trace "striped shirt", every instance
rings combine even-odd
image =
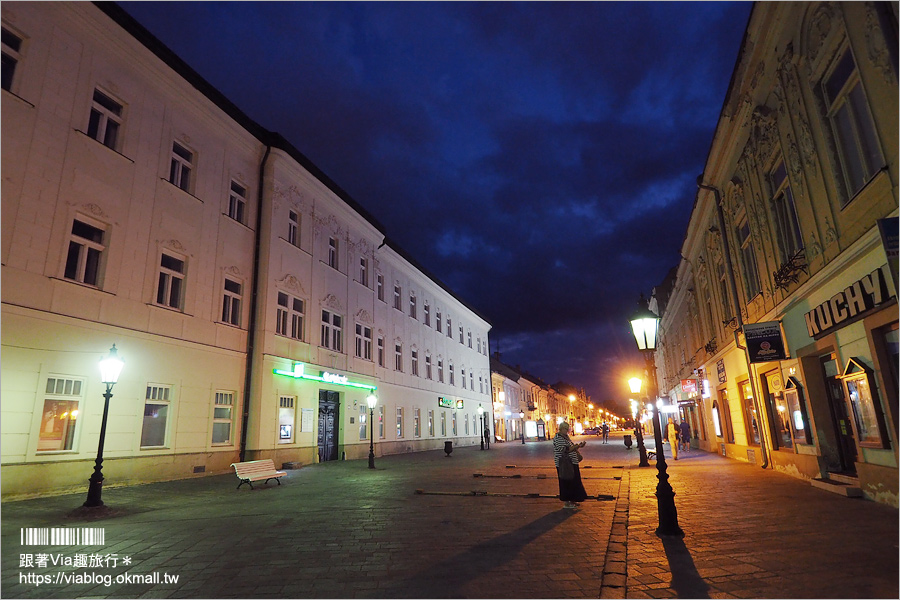
[[[559,467],[559,462],[565,452],[568,450],[569,452],[568,456],[570,461],[574,464],[578,464],[579,460],[578,456],[574,453],[575,445],[567,436],[563,436],[561,433],[557,433],[553,439],[554,455],[554,463],[556,467]]]

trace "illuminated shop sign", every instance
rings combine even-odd
[[[815,339],[819,339],[835,328],[846,325],[861,318],[871,310],[886,302],[892,297],[888,291],[881,266],[859,280],[855,282],[805,314],[805,320],[809,336]]]
[[[464,401],[461,399],[460,399],[456,401],[456,408],[459,409],[463,409],[464,405]]]
[[[689,396],[693,396],[697,394],[697,380],[693,379],[681,379],[682,392]]]
[[[295,363],[292,371],[277,369],[272,370],[276,374],[301,379],[317,381],[330,384],[365,389],[373,391],[378,388],[374,385],[358,382],[350,381],[346,376],[325,371],[320,371],[318,375],[313,375],[305,372],[303,363]]]
[[[776,321],[744,324],[744,331],[748,353],[751,363],[767,362],[787,359],[786,351],[784,342],[781,334],[780,323]]]
[[[446,408],[450,408],[463,409],[464,405],[464,400],[459,399],[454,402],[452,399],[444,397],[438,397],[438,403],[439,407]]]

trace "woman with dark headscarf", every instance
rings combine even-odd
[[[576,503],[587,500],[587,495],[581,480],[578,463],[583,459],[577,449],[584,446],[587,442],[573,443],[568,434],[570,426],[567,422],[562,422],[556,435],[553,440],[554,452],[554,462],[557,469],[559,484],[559,499],[565,502],[564,508],[571,509],[579,508]],[[564,478],[560,467],[561,461],[569,461],[574,471],[572,478]]]

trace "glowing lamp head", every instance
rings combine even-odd
[[[478,405],[477,412],[480,415],[478,416],[483,416],[484,412],[485,412],[483,407]]]
[[[99,366],[101,375],[101,382],[108,384],[116,384],[125,362],[123,362],[118,356],[114,343],[111,348],[108,356],[104,358],[99,362]]]
[[[652,351],[656,350],[659,319],[657,315],[650,311],[647,303],[642,294],[639,303],[639,308],[630,321],[639,351]]]
[[[371,411],[372,410],[373,410],[377,403],[377,397],[373,394],[369,394],[366,399],[367,404]]]
[[[635,394],[639,394],[642,383],[642,379],[635,377],[628,380],[630,391]]]

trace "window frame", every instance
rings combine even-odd
[[[292,210],[288,210],[288,227],[287,242],[298,248],[300,247],[301,239],[300,231],[301,219],[301,215],[298,211]]]
[[[167,448],[169,440],[169,427],[172,402],[171,398],[172,386],[168,384],[148,383],[146,387],[144,405],[144,411],[141,429],[140,440],[140,446],[141,450]],[[145,433],[147,430],[148,420],[147,409],[148,405],[159,406],[165,406],[164,421],[162,427],[162,442],[158,444],[145,443]]]
[[[26,38],[24,36],[8,27],[4,23],[0,37],[0,54],[2,54],[2,80],[0,83],[3,90],[14,93],[13,88],[17,86],[18,78],[15,76],[21,61]],[[8,43],[16,40],[16,47],[14,48]],[[14,40],[8,38],[10,35]]]
[[[186,257],[164,248],[160,253],[157,272],[157,286],[155,298],[155,305],[183,312],[186,287]],[[178,271],[170,267],[164,266],[165,257],[180,263],[182,270]],[[175,281],[179,281],[178,288],[175,292],[177,296],[176,304],[172,305],[173,285]],[[161,295],[164,296],[161,301]]]
[[[214,393],[214,399],[212,415],[211,442],[211,446],[233,446],[234,415],[235,399],[236,393],[232,390],[216,390]],[[216,441],[216,425],[220,425],[228,423],[228,436],[227,440],[221,441]],[[227,418],[218,416],[216,411],[223,411],[227,409],[229,415]],[[229,403],[224,401],[229,399]],[[221,396],[222,402],[219,401]]]
[[[741,265],[742,265],[744,289],[746,295],[745,302],[748,304],[757,296],[762,292],[761,279],[760,280],[758,261],[749,220],[745,214],[739,221],[735,229],[736,236],[740,247]]]
[[[192,193],[193,187],[193,179],[192,175],[196,162],[196,152],[192,149],[177,140],[173,140],[172,148],[170,152],[170,162],[169,175],[167,181],[176,187],[190,194]]]
[[[340,315],[328,309],[323,308],[321,314],[322,314],[321,325],[320,346],[329,350],[340,353],[343,353],[343,317]]]
[[[784,158],[780,156],[768,173],[768,181],[771,193],[770,205],[778,239],[778,245],[780,253],[780,263],[784,264],[804,249],[803,235],[801,226],[796,209],[796,204],[789,179],[787,167]]]
[[[247,224],[246,214],[247,206],[247,187],[233,179],[230,182],[228,216],[233,220],[244,225]]]
[[[372,335],[373,331],[371,326],[357,322],[355,325],[355,347],[356,357],[368,361],[372,361]]]
[[[109,229],[106,225],[78,214],[73,217],[69,235],[67,249],[63,266],[63,278],[72,281],[100,289],[102,288],[108,246],[107,241]],[[75,231],[77,223],[99,232],[100,241],[88,238]],[[79,248],[77,254],[73,262],[73,251],[75,247]],[[88,281],[90,273],[93,273],[92,281]],[[74,269],[70,269],[70,264],[74,262]],[[73,276],[69,276],[70,270],[74,270]]]
[[[90,137],[101,144],[115,151],[119,149],[120,134],[124,124],[124,105],[110,94],[99,88],[94,88],[92,98],[87,127],[85,133]],[[107,105],[104,101],[108,101],[112,106]]]
[[[296,297],[280,290],[276,290],[276,335],[280,335],[299,341],[305,341],[305,311],[306,303],[304,299]],[[288,318],[290,318],[290,336],[288,333]],[[286,300],[286,303],[282,305],[281,300],[283,296]],[[300,302],[300,311],[297,310],[297,303]]]
[[[328,241],[328,257],[327,264],[332,268],[339,271],[339,239],[333,236],[329,236]]]
[[[85,378],[63,375],[50,374],[47,378],[42,396],[44,401],[41,410],[41,418],[39,422],[39,429],[36,436],[37,442],[35,453],[41,455],[64,453],[73,453],[78,451],[80,429],[78,425],[78,419],[85,396],[86,382]],[[48,447],[42,448],[42,439],[55,439],[57,430],[61,427],[58,433],[62,447]],[[53,436],[48,436],[47,426],[53,424]],[[58,418],[57,409],[64,408],[62,417]]]
[[[223,280],[221,322],[236,327],[241,327],[242,319],[243,295],[244,283],[233,277],[225,276]],[[229,289],[229,283],[237,287],[237,290],[233,289]]]

